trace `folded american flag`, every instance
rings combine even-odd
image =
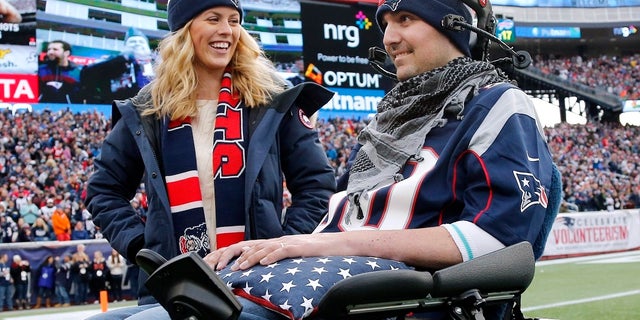
[[[218,272],[219,277],[231,288],[236,295],[243,297],[281,314],[293,320],[303,319],[313,314],[325,293],[337,282],[346,278],[362,273],[386,270],[413,269],[402,262],[372,257],[346,256],[329,256],[327,257],[314,257],[290,259],[285,259],[264,267],[259,265],[247,270],[233,272],[226,268]]]

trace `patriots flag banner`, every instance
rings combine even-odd
[[[293,320],[303,319],[314,314],[323,296],[333,285],[339,281],[358,274],[386,270],[413,269],[402,262],[372,257],[348,256],[329,256],[327,257],[316,257],[285,259],[266,266],[258,265],[246,270],[231,271],[229,267],[217,272],[218,276],[237,295],[245,298],[283,315]]]

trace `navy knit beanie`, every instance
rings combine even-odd
[[[133,27],[130,27],[126,33],[125,36],[125,41],[129,38],[135,36],[139,36],[144,38],[146,39],[148,43],[148,37],[143,33],[139,30]]]
[[[460,51],[467,56],[471,56],[469,43],[470,35],[470,31],[466,30],[460,31],[449,30],[442,26],[442,21],[443,17],[449,14],[453,14],[461,16],[465,19],[467,23],[471,23],[472,20],[470,12],[461,0],[385,0],[378,8],[376,14],[376,20],[380,29],[384,34],[383,21],[382,16],[389,11],[397,12],[398,11],[406,11],[416,15],[449,38]]]
[[[239,12],[241,21],[243,17],[243,12],[240,4],[240,0],[170,0],[168,6],[168,19],[167,21],[171,32],[177,31],[188,22],[202,12],[212,7],[223,6],[234,8]]]

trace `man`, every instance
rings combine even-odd
[[[52,227],[57,240],[60,241],[71,241],[71,226],[69,217],[65,211],[62,207],[64,205],[58,205],[51,218],[52,222]]]
[[[80,76],[81,68],[68,59],[72,53],[70,44],[61,40],[54,40],[47,45],[46,58],[39,66],[38,73],[39,78],[40,102],[67,103],[82,103],[80,81]]]
[[[51,219],[56,209],[55,204],[55,202],[53,198],[47,198],[45,205],[40,208],[40,215],[51,227],[52,225],[52,221]]]
[[[320,282],[320,271],[327,271],[329,261],[338,256],[376,257],[368,271],[383,263],[395,268],[404,266],[391,263],[399,261],[411,267],[434,270],[460,263],[522,241],[535,242],[541,232],[548,202],[546,195],[551,185],[553,162],[531,101],[490,63],[470,59],[469,31],[451,31],[442,27],[441,20],[446,14],[455,14],[471,22],[470,12],[460,0],[387,0],[377,9],[376,20],[384,34],[383,43],[396,68],[399,82],[380,102],[376,116],[360,134],[349,172],[341,178],[341,191],[331,197],[328,213],[314,233],[240,242],[209,254],[205,260],[238,295],[243,306],[241,319],[280,319],[285,315],[298,319],[313,311],[321,297],[311,295],[317,288],[331,286]],[[303,268],[302,261],[322,263],[303,282],[269,281],[271,277],[285,274],[290,277]],[[138,315],[156,319],[158,310],[149,310]],[[289,258],[330,256],[334,258],[294,259]],[[297,290],[312,287],[303,294]]]
[[[19,230],[18,226],[10,215],[6,214],[0,216],[0,243],[9,243],[16,242],[18,235]]]
[[[135,96],[142,87],[149,83],[153,76],[152,63],[153,57],[147,36],[137,29],[133,28],[129,28],[125,36],[124,46],[120,54],[104,61],[89,65],[84,67],[81,76],[81,80],[84,92],[87,98],[89,103],[106,103],[110,104],[113,100],[129,98]]]
[[[290,77],[286,79],[293,86],[297,85],[306,81],[306,79],[304,73],[304,63],[302,57],[298,57],[294,62],[294,66],[291,71],[295,71],[297,74],[294,76]]]
[[[13,281],[11,277],[10,270],[10,264],[8,254],[4,253],[0,255],[0,311],[1,313],[6,305],[8,311],[13,310]]]

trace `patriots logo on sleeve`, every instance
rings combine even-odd
[[[248,270],[231,272],[229,267],[217,272],[221,280],[238,295],[294,320],[303,319],[313,314],[325,293],[337,282],[357,274],[387,270],[413,269],[402,262],[372,257],[346,256],[330,256],[328,257],[314,257],[290,259],[285,259],[267,266],[258,265]]]
[[[543,208],[547,208],[548,200],[546,192],[539,179],[535,177],[532,173],[524,172],[513,171],[514,176],[517,182],[519,188],[522,194],[522,201],[520,207],[521,212],[523,212],[528,208],[534,205],[540,204]]]

